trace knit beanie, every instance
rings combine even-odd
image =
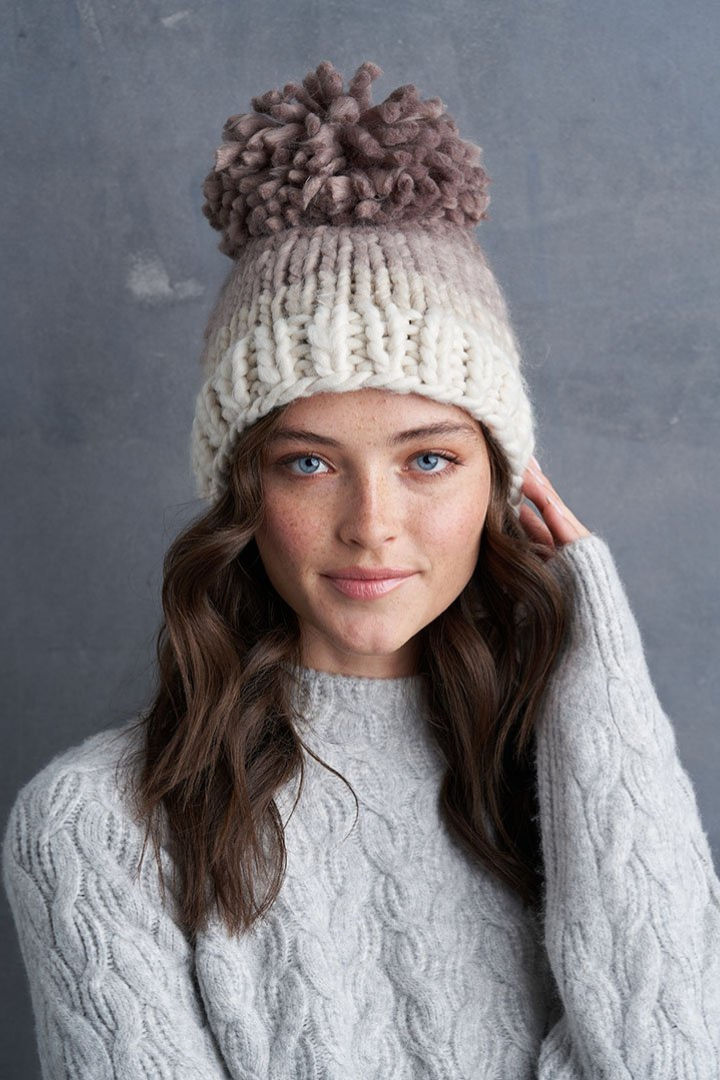
[[[487,426],[507,456],[513,478],[508,502],[518,515],[524,471],[534,448],[533,417],[506,302],[474,234],[477,223],[486,216],[488,176],[480,163],[481,148],[459,137],[457,126],[438,97],[422,101],[414,84],[399,86],[380,104],[372,104],[371,83],[383,71],[370,61],[361,64],[345,90],[342,76],[327,59],[301,81],[252,98],[253,111],[228,118],[214,166],[203,183],[203,213],[223,236],[218,248],[234,262],[205,327],[202,361],[204,382],[196,401],[191,454],[199,494],[213,502],[225,491],[238,434],[275,408],[312,394],[374,388],[420,395],[462,408]]]

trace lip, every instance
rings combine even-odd
[[[389,577],[385,576],[372,578],[345,577],[324,575],[334,588],[339,592],[348,597],[359,600],[369,600],[381,597],[400,586],[417,572],[404,572],[399,576]]]
[[[418,571],[399,568],[388,568],[368,569],[357,567],[348,567],[339,570],[331,574],[323,575],[332,579],[343,579],[367,581],[379,581],[389,579],[398,579],[408,577]]]

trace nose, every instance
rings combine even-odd
[[[345,490],[341,492],[342,504],[339,508],[339,537],[345,543],[369,549],[377,548],[396,538],[398,534],[400,509],[397,491],[393,491],[386,477],[378,474],[369,474],[349,479]]]

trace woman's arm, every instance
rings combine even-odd
[[[539,1063],[540,1080],[577,1080],[581,1077],[620,1080],[703,1080],[720,1076],[720,885],[690,779],[679,759],[674,731],[658,700],[646,664],[640,634],[607,543],[596,535],[572,541],[564,550],[578,577],[577,621],[571,643],[549,688],[537,731],[537,765],[541,830],[546,878],[544,941],[562,1005],[561,1013],[543,1043]]]
[[[12,910],[29,979],[43,1077],[49,1080],[106,1080],[146,1078],[160,1080],[226,1080],[228,1075],[206,1020],[195,984],[192,947],[161,903],[156,864],[149,845],[139,880],[132,879],[144,835],[120,806],[108,746],[111,733],[103,733],[52,762],[23,788],[16,800],[6,830],[3,855],[4,882]]]

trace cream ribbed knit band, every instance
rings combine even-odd
[[[289,228],[275,234],[249,238],[227,279],[207,325],[203,361],[205,380],[197,399],[192,439],[192,460],[200,495],[215,501],[225,488],[237,434],[274,408],[315,393],[350,391],[368,387],[424,395],[440,402],[460,406],[486,424],[504,449],[512,470],[511,506],[518,513],[524,471],[534,448],[533,415],[505,302],[480,247],[469,229],[445,221],[401,226],[326,225]]]

